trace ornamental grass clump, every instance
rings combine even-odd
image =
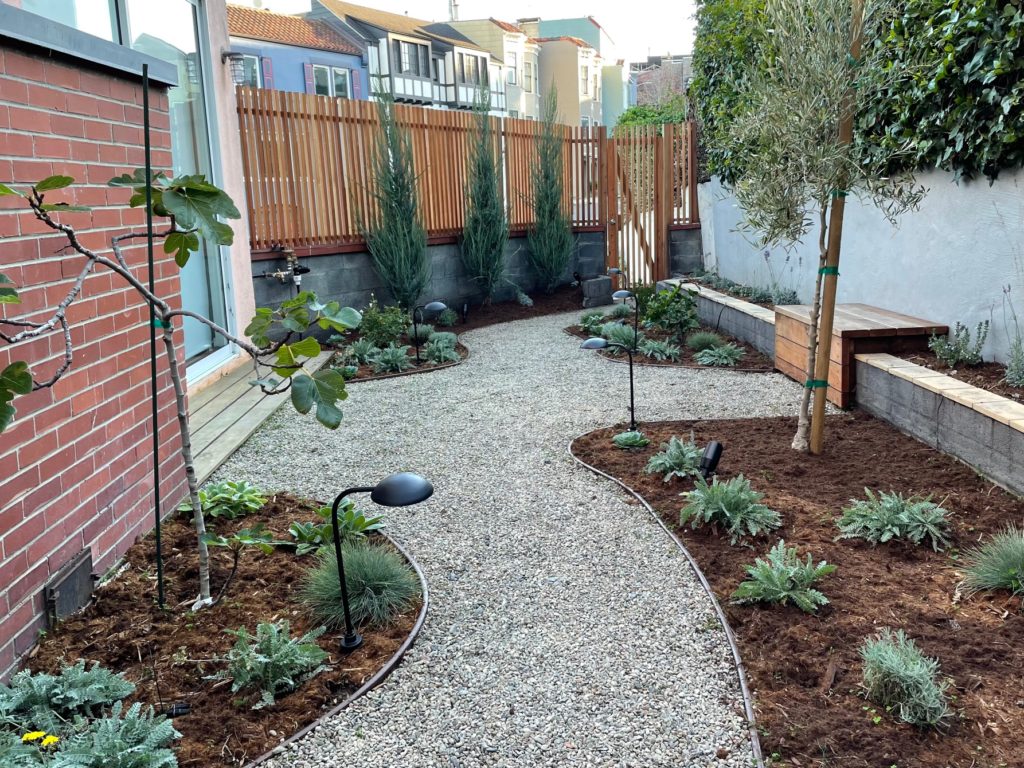
[[[745,351],[740,347],[732,343],[727,343],[719,346],[705,349],[698,352],[694,355],[694,361],[701,365],[720,367],[731,367],[737,365],[745,355]]]
[[[719,347],[726,343],[725,339],[718,334],[710,331],[696,331],[688,335],[685,342],[687,347],[695,352],[700,352],[704,350]]]
[[[912,639],[907,638],[903,631],[884,628],[873,638],[867,639],[860,649],[863,666],[863,682],[866,697],[872,702],[893,712],[903,721],[919,727],[936,727],[947,717],[948,711],[945,694],[949,681],[938,681],[939,665],[936,659],[924,656]]]
[[[815,565],[809,553],[803,562],[797,554],[796,548],[786,548],[784,540],[780,540],[769,552],[765,559],[757,558],[753,565],[745,566],[748,578],[742,582],[732,595],[732,602],[740,604],[760,602],[786,605],[791,602],[806,613],[814,613],[829,602],[823,593],[811,586],[837,569],[823,560]]]
[[[390,549],[367,543],[345,543],[342,548],[346,582],[353,622],[360,625],[380,626],[388,623],[396,616],[411,607],[420,594],[420,585],[415,573],[397,553]],[[344,616],[335,554],[331,548],[324,548],[318,556],[320,561],[306,574],[299,595],[317,621],[332,629],[344,628]]]
[[[662,443],[660,452],[651,457],[643,471],[650,474],[659,473],[663,474],[663,481],[667,483],[674,477],[686,478],[699,475],[699,467],[702,455],[701,449],[694,443],[691,434],[691,439],[685,442],[674,436],[666,443]]]
[[[609,312],[607,316],[609,318],[621,320],[621,319],[630,318],[634,315],[634,309],[626,303],[621,303],[615,305]]]
[[[862,538],[874,544],[883,543],[896,539],[903,539],[917,545],[927,542],[936,552],[949,545],[947,511],[927,497],[912,496],[906,499],[902,494],[881,492],[877,496],[869,489],[865,488],[866,499],[851,500],[851,505],[845,508],[837,524],[840,530],[839,539]]]
[[[613,436],[612,441],[615,446],[623,449],[638,448],[646,447],[651,441],[640,431],[626,431]]]
[[[965,576],[962,583],[962,587],[968,595],[990,590],[1009,590],[1013,595],[1024,597],[1024,531],[1011,524],[1003,531],[992,536],[989,541],[965,554],[963,559]]]
[[[639,344],[638,348],[640,353],[648,358],[659,361],[678,361],[681,354],[680,348],[676,345],[669,342],[650,339],[647,339]]]
[[[742,474],[724,482],[715,476],[710,484],[702,477],[697,477],[695,489],[682,495],[687,501],[680,514],[680,525],[690,524],[693,529],[706,525],[711,525],[724,530],[729,534],[731,545],[746,536],[757,536],[781,526],[780,514],[761,503],[762,494],[753,490]]]
[[[304,682],[328,668],[324,664],[329,655],[314,642],[325,632],[325,627],[319,627],[297,638],[291,638],[288,620],[272,623],[258,623],[255,636],[243,628],[225,631],[237,639],[227,656],[227,669],[215,674],[211,679],[231,679],[231,692],[250,691],[259,693],[259,698],[251,709],[260,709],[274,704],[277,697],[295,690]]]
[[[410,342],[415,343],[417,340],[422,344],[426,342],[435,331],[434,326],[426,323],[417,323],[408,327],[405,332]]]

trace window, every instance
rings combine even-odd
[[[431,77],[429,46],[405,41],[393,41],[393,48],[394,72],[427,78]]]
[[[331,95],[330,67],[319,65],[312,66],[313,74],[313,92],[318,95],[327,96]]]
[[[508,74],[507,79],[508,84],[513,85],[517,85],[517,79],[518,57],[516,52],[509,52],[507,59]]]
[[[261,77],[260,57],[252,55],[243,55],[243,62],[244,80],[242,85],[255,88],[262,86]]]
[[[592,90],[595,100],[600,100],[599,77],[596,71],[593,75]]]
[[[41,16],[64,25],[109,41],[124,44],[121,34],[117,27],[117,15],[115,11],[114,4],[111,0],[0,0],[1,2]]]
[[[582,65],[580,68],[580,82],[581,94],[585,95],[589,93],[589,79],[586,65]]]
[[[487,75],[487,71],[486,66],[480,57],[459,53],[460,69],[460,82],[467,84],[478,85],[486,83]]]
[[[519,116],[519,112],[516,110],[509,110],[509,116],[514,119],[517,119]]]
[[[581,118],[581,126],[584,127],[588,127],[590,124],[590,120],[588,117],[584,116],[582,117]]]
[[[527,92],[532,93],[534,89],[534,63],[526,60],[524,63],[524,90]]]
[[[351,89],[350,74],[349,70],[335,67],[333,70],[333,96],[347,99],[352,97]]]

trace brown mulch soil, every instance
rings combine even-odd
[[[638,364],[671,367],[702,368],[749,372],[770,372],[774,370],[773,361],[748,344],[720,331],[702,326],[699,331],[714,332],[728,341],[744,349],[745,355],[735,367],[711,366],[702,366],[694,360],[694,352],[684,344],[678,344],[682,353],[678,361],[667,360],[661,361],[635,354],[634,362]],[[642,329],[641,332],[649,339],[675,343],[671,334],[651,329]],[[591,334],[586,333],[578,324],[564,329],[569,333],[582,339],[590,338]],[[614,355],[608,350],[603,349],[596,352],[609,359],[616,360],[626,360],[624,354]]]
[[[574,441],[573,451],[579,458],[626,483],[643,496],[678,533],[707,576],[736,633],[753,693],[764,754],[777,754],[781,765],[860,768],[981,768],[1024,766],[1024,642],[1022,603],[1005,592],[956,600],[958,554],[1011,522],[1022,523],[1024,503],[977,475],[972,469],[857,411],[829,419],[824,454],[810,457],[790,450],[796,419],[778,418],[641,424],[652,445],[640,450],[618,450],[609,439],[624,426],[597,430]],[[692,428],[699,445],[718,439],[725,448],[720,468],[723,479],[742,473],[782,516],[783,528],[751,547],[729,545],[728,538],[706,530],[678,529],[679,493],[692,488],[691,482],[642,473],[647,460],[673,435],[687,438]],[[939,658],[942,674],[952,679],[950,722],[941,731],[922,731],[904,723],[860,697],[861,667],[858,650],[865,637],[884,626],[903,628],[927,655]],[[864,487],[932,495],[952,512],[953,549],[943,553],[899,543],[873,547],[859,540],[835,541],[835,520],[851,498],[863,497]],[[839,566],[820,586],[832,603],[810,616],[793,607],[732,606],[728,599],[745,575],[743,568],[781,538],[804,554]]]
[[[261,755],[345,699],[384,665],[409,635],[419,611],[418,605],[385,628],[363,631],[364,646],[344,657],[338,651],[340,633],[322,634],[317,643],[330,654],[330,667],[269,708],[253,711],[243,693],[231,694],[230,683],[203,679],[225,667],[219,661],[235,642],[224,630],[244,627],[255,633],[256,623],[288,619],[294,637],[315,627],[296,598],[302,574],[314,562],[312,557],[297,558],[289,549],[277,549],[268,556],[256,550],[244,551],[237,574],[220,604],[194,613],[189,608],[199,588],[195,533],[186,519],[167,520],[163,530],[167,610],[161,611],[156,607],[155,541],[152,535],[132,547],[126,556],[126,571],[96,592],[92,605],[45,636],[33,652],[27,667],[37,671],[54,671],[81,658],[125,674],[138,688],[129,701],[139,701],[163,711],[178,701],[190,704],[191,712],[172,721],[183,737],[173,745],[181,768],[243,764]],[[269,500],[262,511],[235,521],[207,521],[221,535],[263,522],[278,540],[290,540],[287,529],[292,521],[317,519],[310,504],[280,493]],[[230,570],[230,556],[222,549],[211,548],[211,585],[216,594]]]
[[[438,328],[438,330],[449,330],[460,334],[467,331],[496,324],[573,311],[582,309],[582,288],[566,285],[558,288],[550,295],[538,292],[530,295],[534,306],[522,306],[515,300],[494,303],[488,306],[478,305],[470,305],[466,323],[461,318],[461,305],[453,308],[460,313],[460,318],[456,324],[449,328]]]
[[[947,367],[931,352],[916,352],[899,355],[904,359],[929,368],[995,394],[1019,401],[1024,400],[1024,388],[1014,387],[1007,384],[1004,379],[1006,369],[1004,365],[994,362],[989,362],[973,367],[964,367],[957,369],[951,369]]]

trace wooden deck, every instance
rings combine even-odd
[[[255,377],[251,365],[246,364],[189,398],[190,422],[193,454],[198,481],[202,483],[239,448],[242,443],[258,429],[267,418],[286,402],[288,395],[269,396],[248,383]],[[312,372],[323,366],[332,355],[328,351],[305,364],[306,370]]]
[[[833,333],[830,346],[830,364],[827,395],[830,402],[846,409],[852,405],[855,388],[855,355],[869,353],[894,353],[924,351],[931,336],[948,334],[948,326],[911,316],[858,303],[837,305]],[[800,383],[805,382],[808,346],[810,307],[805,305],[776,306],[775,341],[776,368]]]

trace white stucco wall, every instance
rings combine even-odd
[[[1003,289],[1009,284],[1019,317],[1024,321],[1024,171],[1004,172],[992,186],[985,179],[956,184],[951,173],[931,171],[918,178],[930,191],[918,211],[904,215],[898,228],[893,228],[874,207],[850,198],[846,210],[838,292],[839,302],[859,302],[911,314],[953,326],[959,320],[972,328],[981,320],[993,321],[984,356],[1005,362],[1009,342],[1003,320]],[[706,266],[737,282],[759,286],[770,286],[769,262],[780,284],[796,289],[803,301],[810,301],[817,260],[816,231],[789,252],[780,247],[769,249],[769,260],[750,236],[736,230],[743,216],[731,194],[716,179],[700,186],[700,210]]]

